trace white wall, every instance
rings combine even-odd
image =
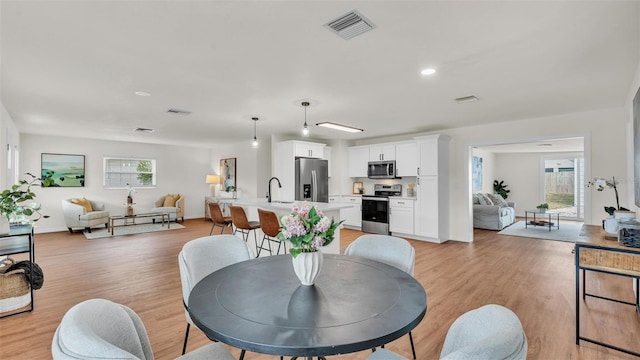
[[[126,190],[103,189],[103,156],[155,158],[157,162],[157,185],[155,189],[140,189],[134,194],[135,212],[142,212],[151,208],[154,200],[167,193],[182,193],[185,198],[185,218],[199,218],[204,216],[204,197],[209,194],[209,185],[204,182],[211,166],[209,150],[201,148],[121,142],[22,134],[21,141],[20,171],[41,174],[41,153],[53,153],[85,155],[85,187],[53,188],[39,188],[35,190],[37,196],[36,200],[42,204],[42,213],[49,215],[50,219],[42,219],[36,223],[36,232],[62,231],[66,229],[62,213],[61,200],[65,198],[83,197],[104,202],[111,213],[120,213],[124,211],[126,200]],[[243,176],[240,171],[238,177]]]

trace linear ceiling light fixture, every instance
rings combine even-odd
[[[304,124],[302,130],[302,132],[303,136],[308,137],[309,135],[309,128],[307,124],[307,108],[310,104],[311,103],[305,101],[300,104],[304,107],[305,119]]]
[[[256,128],[258,119],[258,117],[253,117],[252,119],[254,122],[254,136],[252,142],[252,147],[254,148],[258,148],[259,142],[258,144]]]
[[[347,132],[352,133],[362,132],[365,130],[357,128],[339,124],[334,123],[330,122],[323,122],[321,123],[316,123],[316,126],[320,126],[328,128]]]

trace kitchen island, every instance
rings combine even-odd
[[[240,206],[244,207],[249,220],[258,220],[257,208],[274,211],[279,218],[285,215],[290,215],[294,202],[284,202],[274,201],[269,203],[266,198],[252,198],[240,199],[224,198],[225,199],[218,199],[219,204]],[[337,222],[341,220],[340,209],[348,208],[354,206],[349,204],[313,202],[307,202],[311,205],[316,207],[316,209],[322,211],[324,215],[334,219]],[[340,232],[336,230],[333,242],[321,249],[324,253],[341,254],[340,237]],[[256,248],[254,243],[253,236],[250,236],[248,241],[253,249]],[[261,241],[263,234],[259,229],[257,235],[258,242]],[[268,253],[262,251],[261,255],[268,256]],[[287,249],[291,245],[287,242]]]

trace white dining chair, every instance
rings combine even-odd
[[[183,298],[183,304],[185,308],[185,315],[187,322],[183,347],[182,354],[185,354],[187,345],[190,327],[192,325],[196,326],[190,316],[187,310],[187,306],[190,293],[194,286],[206,276],[226,266],[254,258],[256,257],[247,243],[241,239],[233,235],[225,234],[227,235],[218,235],[201,237],[190,241],[185,244],[178,256]],[[242,358],[244,354],[244,349],[240,357]]]
[[[448,330],[440,356],[440,360],[526,360],[528,347],[526,337],[520,321],[516,314],[508,308],[498,305],[490,304],[467,312],[457,318]],[[385,349],[379,349],[366,359],[369,360],[406,360],[406,358]]]
[[[147,332],[141,319],[133,310],[126,306],[104,299],[90,299],[75,305],[67,311],[55,332],[52,342],[51,352],[54,360],[101,359],[131,359],[150,360],[154,358]],[[221,343],[213,343],[177,358],[181,360],[234,360],[234,358]]]
[[[360,236],[347,247],[345,251],[345,255],[363,257],[381,262],[397,268],[413,276],[415,264],[415,250],[407,240],[397,237],[385,235],[369,234]],[[416,354],[412,334],[410,331],[409,335],[413,357],[416,360]]]

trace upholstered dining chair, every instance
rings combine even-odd
[[[276,251],[276,255],[280,253],[281,246],[286,254],[286,245],[281,240],[277,239],[277,236],[280,231],[280,225],[279,220],[275,212],[258,208],[260,227],[263,233],[263,237],[258,248],[257,257],[261,256],[259,251],[264,250],[268,251],[270,255],[273,255],[271,243],[277,243],[278,246]],[[268,247],[264,248],[265,239]]]
[[[231,217],[225,217],[223,214],[219,204],[214,202],[208,203],[209,211],[213,224],[209,235],[212,235],[214,229],[217,225],[221,228],[220,233],[221,235],[224,231],[225,227],[231,226],[232,222]]]
[[[465,360],[469,359],[480,360],[525,360],[527,355],[528,347],[526,336],[519,319],[515,313],[509,309],[500,305],[490,304],[467,312],[457,318],[448,330],[440,356],[440,360]],[[379,349],[369,356],[366,360],[407,360],[406,358],[385,349]]]
[[[381,262],[397,268],[413,276],[415,264],[415,250],[407,240],[397,237],[385,235],[368,234],[360,236],[347,247],[345,251],[345,255],[363,257]],[[409,335],[413,357],[416,360],[416,354],[412,334],[410,331]]]
[[[231,205],[230,210],[232,221],[235,228],[234,233],[239,232],[242,234],[242,238],[246,243],[248,241],[249,233],[253,230],[255,244],[256,248],[256,254],[258,251],[258,242],[256,233],[256,229],[260,229],[260,223],[257,221],[248,221],[244,208],[237,206]]]
[[[133,310],[126,306],[104,299],[90,299],[75,305],[67,311],[53,336],[51,351],[54,360],[101,359],[133,359],[150,360],[154,358],[147,332],[141,319]],[[221,343],[212,343],[177,359],[183,360],[234,360],[234,358]]]
[[[185,355],[189,334],[190,326],[195,325],[187,310],[187,305],[191,291],[196,284],[206,276],[226,266],[254,258],[254,254],[246,242],[233,235],[227,234],[225,235],[218,235],[201,237],[187,242],[183,247],[178,256],[183,298],[183,304],[185,307],[185,316],[187,321],[187,325],[182,352]],[[244,349],[241,356],[244,357]]]

